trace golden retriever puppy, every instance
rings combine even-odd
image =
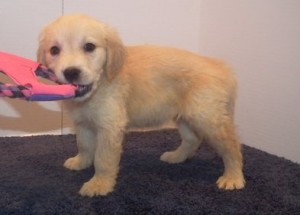
[[[62,83],[70,83],[82,88],[83,92],[78,98],[66,102],[76,127],[78,154],[65,162],[64,166],[71,170],[80,170],[94,165],[95,175],[79,189],[82,196],[104,196],[113,191],[118,173],[124,133],[128,128],[141,128],[157,126],[170,121],[175,121],[182,139],[181,145],[175,150],[162,154],[160,160],[169,163],[180,163],[194,156],[204,137],[223,159],[225,168],[224,173],[217,181],[218,188],[229,190],[244,188],[245,182],[242,169],[242,160],[241,147],[236,134],[233,117],[236,92],[236,83],[233,73],[221,62],[178,49],[152,46],[141,46],[125,47],[116,32],[110,27],[87,16],[81,15],[71,15],[61,17],[46,27],[41,33],[37,59],[54,71]]]

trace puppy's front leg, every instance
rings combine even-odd
[[[91,197],[96,196],[104,196],[113,191],[116,181],[117,176],[119,169],[119,165],[122,149],[123,129],[119,129],[113,128],[115,129],[102,129],[98,134],[97,138],[97,142],[94,160],[95,171],[95,175],[87,182],[83,186],[79,192],[83,196],[87,196]]]
[[[79,170],[84,169],[88,167],[92,164],[94,157],[95,146],[96,138],[96,132],[94,132],[90,129],[80,125],[76,125],[76,136],[77,142],[78,154],[74,157],[70,158],[65,161],[64,166],[65,167],[71,170]]]

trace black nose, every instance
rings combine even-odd
[[[73,67],[68,67],[70,68],[65,69],[63,72],[64,75],[66,80],[70,83],[74,83],[74,82],[78,81],[78,80],[80,76],[81,70],[77,68]]]

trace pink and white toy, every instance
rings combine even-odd
[[[6,75],[12,79],[16,84],[16,85],[0,83],[0,97],[21,98],[30,101],[48,101],[69,99],[77,97],[84,94],[87,89],[83,87],[67,84],[62,85],[58,82],[57,78],[53,72],[37,62],[17,56],[11,54],[0,52],[0,72]],[[37,76],[50,80],[56,83],[56,85],[49,85],[38,82]]]

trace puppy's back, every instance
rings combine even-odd
[[[138,119],[143,117],[143,123],[148,124],[157,124],[151,120],[159,121],[158,119],[164,121],[164,118],[175,117],[185,110],[187,105],[196,100],[199,101],[199,96],[204,97],[208,96],[218,100],[226,100],[230,97],[234,98],[236,85],[234,77],[231,71],[226,65],[219,61],[205,57],[186,51],[174,48],[170,48],[154,46],[136,46],[127,48],[128,56],[123,69],[120,74],[127,77],[129,89],[129,97],[127,100],[127,108],[129,116],[136,122],[142,122]],[[145,122],[145,118],[149,120],[149,123]]]

